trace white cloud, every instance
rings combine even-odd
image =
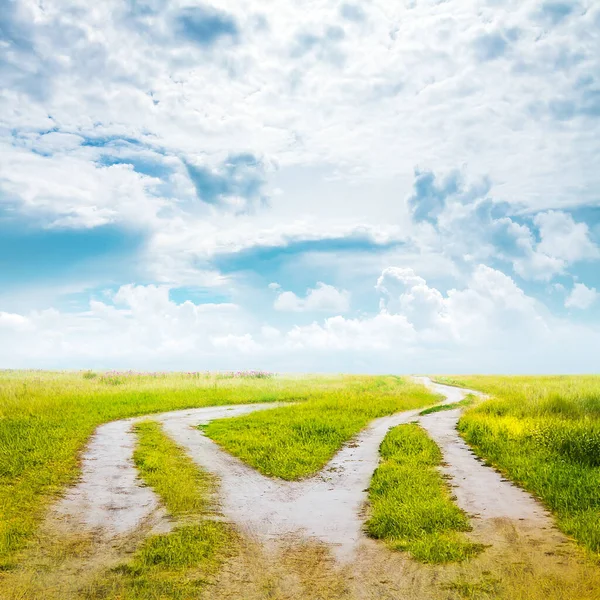
[[[383,298],[379,312],[349,318],[339,315],[305,325],[278,327],[265,323],[258,325],[252,317],[236,305],[174,303],[165,286],[123,286],[107,301],[92,300],[88,310],[70,313],[50,309],[26,314],[0,313],[3,341],[0,351],[0,360],[5,367],[52,367],[67,364],[72,368],[124,368],[223,369],[256,368],[291,371],[329,371],[334,370],[379,372],[450,371],[581,371],[595,368],[589,351],[600,343],[600,330],[596,327],[584,327],[553,317],[535,300],[525,294],[509,276],[481,264],[473,271],[465,286],[444,293],[407,268],[386,268],[376,284]]]
[[[24,331],[33,330],[34,328],[33,324],[30,319],[22,315],[0,311],[0,328],[17,331]]]
[[[380,350],[389,351],[394,344],[402,345],[413,342],[415,335],[411,325],[404,316],[382,313],[370,318],[356,319],[347,319],[341,316],[332,317],[325,320],[322,326],[316,322],[306,326],[298,326],[291,329],[286,336],[286,341],[291,348],[307,350],[352,350],[357,351]]]
[[[538,252],[572,263],[582,260],[600,258],[600,250],[597,245],[593,243],[589,236],[589,229],[586,223],[576,223],[571,215],[558,211],[549,211],[544,213],[540,213],[535,216],[534,221],[539,228],[541,240],[537,248]]]
[[[225,336],[216,336],[211,339],[212,343],[215,347],[220,349],[235,350],[244,353],[249,353],[254,352],[260,348],[258,344],[255,342],[250,334],[238,335],[229,334]]]
[[[120,362],[130,364],[157,363],[161,361],[181,360],[189,364],[188,358],[206,355],[217,350],[234,348],[246,351],[253,346],[245,330],[246,322],[239,314],[238,306],[231,304],[195,304],[188,301],[178,304],[170,300],[168,288],[160,286],[125,285],[120,288],[109,303],[91,299],[88,311],[72,313],[60,312],[53,309],[32,312],[26,315],[0,313],[0,325],[6,325],[14,330],[14,334],[5,336],[3,363],[34,364],[46,364],[64,361],[76,364],[98,361],[116,365]]]
[[[350,307],[350,293],[345,290],[339,290],[333,286],[318,281],[316,288],[307,290],[306,296],[302,298],[289,291],[282,291],[277,297],[273,305],[275,310],[291,312],[317,312],[344,313],[349,311]]]
[[[572,290],[565,301],[565,307],[569,308],[584,309],[590,308],[600,297],[600,293],[597,292],[595,288],[588,288],[585,284],[579,283],[575,283]]]
[[[375,347],[392,349],[395,345],[410,343],[421,345],[437,344],[478,345],[499,336],[505,339],[543,333],[548,329],[540,312],[541,306],[532,298],[527,296],[510,277],[499,271],[480,264],[474,271],[466,288],[459,290],[451,288],[445,296],[436,288],[429,287],[426,281],[408,268],[391,267],[384,270],[378,280],[376,288],[382,295],[379,314],[361,319],[330,318],[322,325],[315,324],[293,329],[288,336],[297,345],[302,341],[309,346],[346,347]]]

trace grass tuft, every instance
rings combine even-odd
[[[136,424],[134,430],[138,437],[139,442],[134,454],[134,461],[145,483],[153,488],[162,500],[170,514],[176,517],[200,515],[209,512],[211,504],[211,496],[214,485],[214,479],[210,474],[200,470],[190,458],[170,439],[163,433],[159,424],[149,420]]]
[[[381,464],[375,472],[369,490],[369,499],[372,513],[366,524],[367,533],[373,538],[385,540],[391,548],[409,552],[412,557],[421,562],[434,563],[460,562],[477,555],[484,548],[479,544],[471,543],[459,533],[471,530],[467,515],[453,503],[447,486],[437,468],[443,459],[438,447],[418,424],[408,424],[393,428],[386,436],[380,448]]]
[[[435,413],[444,411],[448,411],[460,408],[464,408],[474,405],[475,399],[473,395],[469,394],[466,398],[458,402],[443,404],[439,404],[425,409],[420,412],[419,415],[422,416]]]

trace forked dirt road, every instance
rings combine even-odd
[[[213,407],[172,412],[150,416],[162,423],[165,432],[188,453],[199,466],[217,476],[219,481],[219,498],[222,514],[248,536],[262,542],[292,537],[329,544],[340,560],[350,560],[358,544],[364,538],[362,513],[370,480],[379,460],[378,448],[390,428],[418,419],[443,450],[446,473],[454,488],[458,505],[470,514],[487,518],[505,518],[528,521],[540,526],[551,526],[551,521],[536,501],[477,460],[458,435],[455,426],[459,416],[459,410],[434,413],[419,419],[417,409],[375,420],[336,454],[320,473],[302,481],[290,482],[269,478],[224,451],[196,427],[217,419],[273,408],[277,404],[255,404],[226,407]],[[133,460],[135,437],[130,429],[137,419],[108,423],[98,428],[84,456],[82,478],[57,507],[58,513],[77,530],[82,527],[99,531],[106,536],[123,534],[146,522],[154,529],[164,530],[168,526],[153,490],[143,486],[137,476]],[[445,397],[445,403],[458,401],[471,391],[432,383],[428,378],[420,378],[421,382]]]
[[[267,478],[224,451],[203,435],[197,426],[218,419],[276,407],[273,403],[177,411],[148,417],[160,421],[164,429],[202,468],[217,475],[220,513],[240,531],[238,548],[198,597],[204,600],[224,599],[265,600],[457,600],[464,598],[500,598],[504,600],[597,600],[600,581],[598,569],[554,527],[552,520],[535,500],[477,460],[455,431],[459,411],[444,411],[420,417],[415,410],[375,420],[335,455],[319,474],[296,483]],[[11,600],[59,600],[88,598],[87,591],[95,579],[129,558],[151,531],[166,531],[172,526],[153,491],[139,480],[133,460],[135,436],[131,429],[136,419],[105,424],[97,429],[84,455],[80,482],[68,491],[40,530],[39,540],[16,570],[0,579],[0,598]],[[473,530],[468,536],[489,546],[478,558],[461,564],[424,566],[374,540],[367,539],[362,530],[367,489],[379,459],[379,446],[391,426],[418,420],[443,450],[444,466],[458,503],[471,517]],[[423,377],[420,381],[445,397],[445,403],[460,401],[470,390],[438,385]]]

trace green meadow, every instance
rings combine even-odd
[[[374,473],[369,491],[371,515],[366,524],[368,534],[377,539],[385,540],[391,548],[409,552],[413,558],[426,563],[444,563],[464,560],[476,556],[484,547],[468,541],[461,533],[472,530],[467,515],[453,503],[449,488],[437,469],[442,463],[442,452],[418,424],[408,424],[395,427],[387,434],[380,447],[381,463]]]
[[[309,402],[251,414],[241,417],[213,421],[203,428],[204,433],[231,453],[266,475],[291,480],[299,479],[316,473],[327,463],[338,449],[374,419],[392,414],[433,404],[440,400],[437,396],[427,391],[424,387],[396,377],[381,377],[365,380],[351,388],[336,390],[321,398],[314,398]]]
[[[490,398],[467,397],[463,402],[441,406],[439,397],[407,378],[392,376],[274,376],[264,373],[124,373],[0,371],[0,597],[7,600],[66,599],[109,600],[184,600],[200,598],[290,599],[303,598],[332,600],[377,597],[424,600],[501,599],[514,600],[598,600],[600,592],[600,377],[437,377],[438,381],[484,391]],[[365,493],[364,529],[374,545],[369,564],[359,563],[357,574],[335,563],[326,547],[307,544],[272,555],[219,514],[219,481],[199,468],[150,415],[190,407],[278,401],[287,405],[210,423],[201,430],[223,448],[267,476],[295,481],[316,474],[339,449],[376,418],[410,410],[416,416],[459,407],[463,412],[457,429],[482,459],[540,499],[554,516],[559,527],[578,544],[539,546],[512,531],[490,530],[490,539],[473,537],[473,520],[455,504],[450,485],[438,470],[444,459],[438,447],[416,422],[391,428],[380,446],[380,462]],[[134,426],[137,442],[134,458],[141,482],[155,491],[171,523],[171,530],[157,533],[144,529],[110,547],[84,533],[68,539],[45,526],[49,508],[78,477],[83,449],[98,425],[113,420],[150,414]],[[386,564],[393,565],[388,573],[380,570]]]

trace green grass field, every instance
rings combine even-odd
[[[600,376],[507,377],[479,376],[467,377],[437,378],[439,382],[465,386],[487,393],[492,398],[468,410],[459,421],[459,431],[477,454],[501,470],[506,476],[534,494],[556,515],[559,527],[594,554],[600,555]]]
[[[600,426],[600,377],[452,377],[439,380],[480,390],[493,396],[488,401],[469,398],[455,405],[435,406],[439,398],[407,379],[393,376],[266,376],[262,374],[35,372],[0,371],[0,597],[9,600],[142,600],[243,597],[247,600],[312,598],[335,599],[380,596],[406,598],[436,600],[487,599],[520,600],[597,600],[600,596]],[[53,519],[46,520],[47,509],[78,476],[81,454],[96,426],[112,420],[192,407],[276,401],[291,405],[210,423],[202,429],[223,447],[266,475],[294,481],[318,472],[335,452],[375,418],[407,410],[430,414],[442,409],[463,408],[460,431],[480,456],[541,499],[557,517],[558,525],[588,551],[587,558],[570,543],[557,547],[550,532],[539,542],[489,523],[494,540],[487,551],[468,540],[469,520],[454,504],[447,483],[437,470],[442,458],[438,447],[417,424],[403,425],[390,430],[380,448],[381,460],[369,487],[365,530],[383,543],[371,542],[372,563],[358,565],[359,574],[350,587],[349,571],[333,562],[328,547],[309,545],[270,554],[235,525],[219,521],[217,481],[197,467],[151,418],[135,425],[138,441],[134,459],[143,482],[154,489],[174,522],[172,532],[149,536],[145,525],[117,545],[106,545],[87,531],[64,535]]]

